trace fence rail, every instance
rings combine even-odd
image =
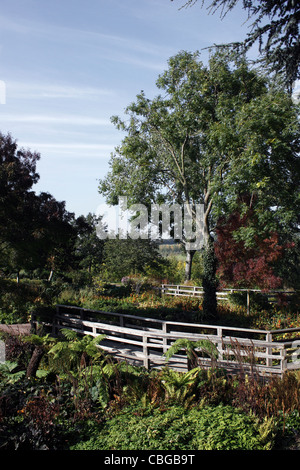
[[[300,356],[300,328],[296,328],[281,330],[264,330],[191,323],[175,322],[118,313],[98,311],[71,306],[58,305],[55,316],[51,323],[43,323],[44,328],[55,336],[59,336],[61,329],[71,329],[81,334],[96,336],[104,334],[106,338],[101,342],[100,347],[115,357],[146,368],[159,368],[167,364],[164,354],[175,341],[180,338],[186,338],[192,341],[197,341],[203,339],[209,340],[216,345],[218,352],[217,366],[234,371],[242,369],[246,371],[251,370],[261,375],[283,374],[285,371],[300,368],[300,359],[298,360],[298,351]],[[187,370],[188,364],[187,356],[183,350],[172,356],[168,363],[169,367],[178,370]],[[213,360],[208,356],[199,356],[200,364],[204,367],[211,367]],[[33,315],[32,320],[33,325],[37,325],[37,320]],[[282,340],[282,334],[289,335],[288,339]]]
[[[252,293],[260,293],[264,295],[269,303],[277,303],[279,295],[284,297],[286,301],[290,301],[294,297],[296,293],[293,291],[280,291],[272,290],[268,292],[263,292],[257,289],[242,289],[227,288],[216,292],[217,300],[223,300],[228,301],[229,299],[228,294],[239,292],[243,292],[246,294],[247,304],[247,312],[250,313],[250,299]],[[198,286],[179,285],[171,284],[162,284],[161,291],[163,296],[164,295],[180,296],[202,298],[204,294],[203,288]]]

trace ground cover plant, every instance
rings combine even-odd
[[[157,450],[234,450],[238,449],[251,450],[268,450],[272,444],[272,424],[267,423],[259,424],[254,418],[239,411],[232,407],[220,404],[216,406],[193,407],[187,410],[181,406],[173,405],[167,408],[155,408],[127,407],[110,420],[106,422],[98,435],[94,436],[87,441],[71,447],[75,450],[105,450],[109,449],[116,450],[134,450],[138,449]]]

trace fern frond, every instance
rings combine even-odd
[[[74,330],[66,329],[61,329],[61,332],[65,338],[69,341],[73,341],[77,339],[78,339],[77,331],[76,333]]]
[[[209,340],[205,340],[192,341],[188,339],[184,338],[179,338],[181,339],[176,340],[172,345],[164,354],[167,360],[168,360],[175,354],[184,349],[189,357],[194,353],[196,349],[199,349],[206,353],[211,357],[218,358],[218,351],[216,346]]]

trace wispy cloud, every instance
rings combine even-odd
[[[55,115],[27,114],[2,114],[0,117],[0,122],[9,123],[25,123],[36,124],[58,124],[86,126],[104,126],[111,125],[110,119],[96,118],[88,116],[74,115]]]
[[[29,22],[20,20],[18,21],[14,19],[14,20],[7,16],[0,15],[0,26],[2,30],[10,31],[17,34],[27,34],[31,32],[31,27]]]
[[[19,19],[13,20],[0,15],[0,28],[16,34],[30,36],[62,45],[68,45],[73,48],[87,49],[91,51],[97,52],[98,59],[103,58],[110,61],[131,63],[131,64],[158,70],[162,70],[163,62],[163,57],[168,57],[175,52],[172,46],[163,45],[154,41],[146,41],[132,35],[118,35],[60,26],[44,23],[38,23]],[[142,60],[137,59],[142,56]]]
[[[22,148],[28,148],[34,151],[39,152],[43,154],[51,154],[57,158],[61,158],[61,156],[80,157],[80,158],[84,157],[107,158],[112,150],[113,150],[113,146],[108,144],[102,144],[70,143],[65,142],[63,143],[48,143],[44,142],[42,143],[31,141],[23,141],[18,144]]]
[[[46,99],[93,99],[107,97],[111,97],[115,95],[115,91],[109,89],[74,85],[60,84],[34,83],[29,83],[18,81],[11,81],[7,80],[7,88],[11,98],[41,99],[45,98]]]

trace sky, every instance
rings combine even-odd
[[[201,52],[201,60],[206,64],[208,56],[208,46],[242,40],[249,30],[250,23],[245,23],[248,14],[238,6],[222,20],[219,12],[210,15],[200,0],[193,7],[180,9],[185,0],[56,0],[1,0],[0,19],[0,132],[5,135],[10,133],[19,146],[40,153],[41,157],[37,165],[40,180],[33,188],[37,194],[43,191],[51,193],[58,201],[65,201],[67,210],[78,216],[97,212],[97,207],[105,202],[98,191],[99,179],[104,178],[109,170],[109,160],[114,148],[120,144],[123,137],[122,133],[115,128],[110,119],[114,115],[124,116],[125,109],[142,89],[150,100],[159,93],[155,81],[168,67],[168,59],[182,50],[193,52],[197,50]]]

